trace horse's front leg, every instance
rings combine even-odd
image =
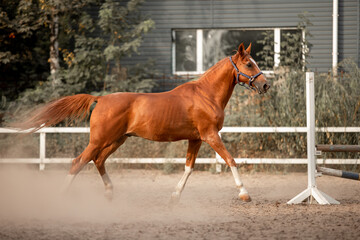
[[[240,191],[239,195],[239,198],[246,202],[250,202],[252,200],[251,199],[240,178],[240,176],[237,169],[235,160],[227,150],[224,145],[221,139],[216,131],[213,131],[207,134],[204,134],[203,139],[206,142],[222,157],[231,170],[237,187]]]
[[[193,170],[197,154],[201,146],[202,142],[201,140],[189,140],[188,148],[186,157],[186,161],[185,170],[184,174],[179,182],[176,187],[175,192],[172,193],[171,199],[171,203],[177,203],[179,200],[186,183]]]

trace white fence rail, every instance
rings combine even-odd
[[[88,133],[90,132],[89,128],[83,127],[52,127],[48,128],[44,128],[37,131],[36,133],[40,134],[40,139],[39,143],[40,145],[39,158],[0,158],[0,163],[26,163],[39,164],[40,170],[45,169],[45,164],[56,163],[71,163],[73,158],[46,158],[45,151],[46,153],[46,134],[55,133]],[[224,127],[219,133],[307,133],[307,127]],[[259,164],[307,164],[307,158],[235,158],[236,163]],[[177,163],[185,163],[185,158],[109,158],[106,162],[113,163],[155,163],[155,164],[168,162]],[[328,127],[324,128],[316,128],[317,132],[355,132],[360,133],[360,127]],[[324,163],[324,161],[328,164],[357,164],[360,159],[319,159],[316,161],[320,164]],[[199,164],[211,164],[220,163],[224,164],[225,162],[216,154],[216,158],[197,158],[196,163]],[[0,128],[0,134],[19,133],[17,130],[5,128]]]

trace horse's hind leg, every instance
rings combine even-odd
[[[189,140],[188,148],[186,158],[186,162],[184,175],[183,175],[171,197],[171,202],[174,203],[178,202],[180,198],[182,192],[188,179],[191,174],[193,170],[196,158],[202,142],[201,140]]]
[[[72,161],[72,165],[67,176],[66,177],[61,192],[65,193],[67,191],[75,177],[87,163],[96,158],[99,152],[99,148],[95,145],[90,143],[82,153],[76,158]]]
[[[113,192],[113,185],[107,173],[104,165],[106,160],[118,147],[124,143],[127,138],[127,136],[123,136],[117,141],[116,141],[110,145],[103,149],[101,151],[98,156],[94,161],[95,164],[102,178],[105,188],[105,196],[108,200],[112,200]]]

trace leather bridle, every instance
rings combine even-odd
[[[229,58],[231,63],[235,69],[237,73],[236,77],[236,81],[235,84],[237,84],[237,83],[241,86],[247,88],[247,89],[256,91],[257,90],[256,87],[252,86],[252,85],[256,78],[262,74],[264,74],[261,71],[255,75],[253,76],[248,76],[247,74],[240,72],[236,65],[233,61],[231,57],[231,55]],[[249,79],[249,84],[248,82],[249,87],[246,86],[244,82],[239,81],[239,75],[241,75]]]

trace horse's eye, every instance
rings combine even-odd
[[[246,66],[250,68],[252,67],[252,65],[249,61]]]

